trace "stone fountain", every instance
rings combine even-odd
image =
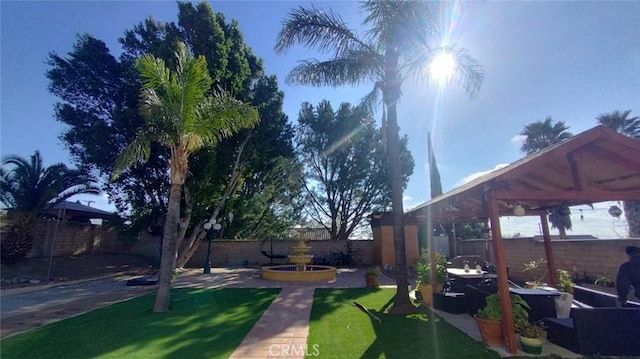
[[[296,238],[296,244],[292,248],[293,254],[287,256],[293,265],[286,265],[266,266],[262,268],[262,276],[264,279],[281,281],[326,281],[335,280],[337,271],[335,267],[322,265],[310,265],[314,256],[309,254],[311,247],[306,244],[309,239],[305,234],[305,229],[297,229],[298,235]]]

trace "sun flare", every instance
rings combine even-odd
[[[429,75],[435,82],[440,83],[446,83],[450,80],[454,73],[456,67],[456,63],[455,59],[453,55],[449,53],[441,53],[434,57],[434,58],[429,65]]]

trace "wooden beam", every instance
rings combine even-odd
[[[540,215],[541,225],[543,233],[544,246],[547,263],[547,268],[549,276],[550,285],[553,287],[557,287],[557,279],[555,262],[551,243],[551,239],[548,220],[546,215]]]
[[[589,202],[589,203],[596,202],[620,200],[640,200],[640,190],[616,191],[604,191],[591,189],[587,191],[545,191],[539,192],[519,190],[495,191],[495,198],[501,200],[549,200],[569,200]]]
[[[515,329],[513,313],[506,267],[506,260],[502,238],[498,208],[497,203],[492,192],[485,193],[491,216],[491,231],[497,270],[498,291],[502,314],[502,319],[503,331],[506,338],[505,342],[507,351],[512,354],[517,354],[518,350],[515,335]]]
[[[583,191],[587,188],[584,176],[582,172],[583,167],[582,164],[582,157],[581,153],[571,152],[567,156],[570,166],[573,184],[574,189],[579,191]]]
[[[596,156],[618,165],[622,167],[627,168],[634,169],[640,171],[640,161],[637,156],[636,158],[623,157],[619,154],[602,148],[597,146],[591,146],[586,148],[586,151]]]
[[[531,187],[535,187],[539,190],[543,191],[547,191],[551,189],[554,190],[567,190],[563,186],[556,183],[551,182],[547,179],[540,175],[536,173],[530,173],[525,177],[521,177],[520,180],[526,183]]]
[[[433,232],[433,227],[429,225],[429,232],[428,236],[429,240],[429,248],[430,260],[431,282],[432,288],[431,295],[432,293],[431,303],[434,303],[434,298],[437,291],[438,286],[437,275],[437,271],[436,250],[434,237]]]

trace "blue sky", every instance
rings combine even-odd
[[[575,134],[597,125],[594,117],[606,112],[631,109],[636,116],[640,115],[640,32],[637,28],[640,2],[488,2],[466,3],[465,10],[441,25],[448,30],[448,40],[468,49],[485,67],[485,82],[477,98],[470,101],[461,88],[454,86],[443,89],[422,84],[405,83],[398,114],[402,133],[407,135],[416,166],[405,194],[405,206],[409,208],[425,201],[429,196],[426,152],[427,132],[431,131],[444,191],[450,190],[476,176],[521,158],[519,133],[526,124],[551,116],[555,120],[564,120]],[[57,1],[0,1],[1,27],[1,97],[0,151],[2,155],[13,154],[27,157],[37,149],[42,152],[46,166],[60,161],[70,164],[68,154],[57,139],[64,127],[53,118],[53,105],[57,98],[47,92],[48,81],[45,76],[47,54],[52,51],[62,54],[69,52],[77,34],[89,33],[106,42],[114,55],[121,51],[117,40],[125,31],[149,16],[161,21],[176,21],[177,5],[171,1]],[[300,104],[305,101],[315,104],[326,98],[336,105],[341,102],[355,103],[372,87],[350,88],[316,88],[285,85],[283,81],[287,73],[299,60],[324,56],[299,47],[283,55],[274,53],[273,47],[282,20],[289,10],[300,5],[307,7],[310,2],[274,1],[224,1],[211,3],[215,11],[224,13],[227,19],[237,19],[247,42],[256,55],[264,59],[267,73],[277,75],[285,95],[285,110],[291,121],[295,121]],[[607,204],[598,204],[595,211],[583,206],[584,221],[580,221],[578,209],[573,211],[574,230],[570,234],[592,233],[602,237],[617,237],[626,233],[623,220],[614,220],[606,215]],[[359,29],[361,17],[356,1],[334,2],[317,1],[313,3],[317,8],[332,8],[355,30]],[[538,220],[504,218],[503,229],[506,233],[538,234]],[[111,210],[106,198],[84,198],[98,201],[93,206]]]

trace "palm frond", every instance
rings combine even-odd
[[[440,14],[438,2],[424,1],[381,0],[365,1],[361,7],[362,11],[367,14],[362,24],[370,27],[367,33],[367,39],[386,47],[391,44],[396,48],[386,50],[405,52],[416,46],[423,46],[437,37]]]
[[[210,97],[208,101],[203,105],[200,115],[202,118],[201,124],[204,132],[203,140],[208,144],[214,144],[223,139],[238,133],[241,129],[252,128],[259,122],[259,114],[256,108],[251,105],[238,100],[223,92],[218,91],[214,96]]]
[[[313,59],[303,61],[292,70],[286,78],[286,82],[290,84],[298,84],[316,86],[323,86],[327,85],[335,87],[346,84],[355,85],[359,85],[371,80],[373,77],[369,67],[362,65],[357,59],[351,58],[338,58],[325,61],[320,61]]]
[[[372,50],[370,46],[358,38],[356,34],[350,30],[340,16],[330,11],[319,10],[314,7],[307,9],[300,7],[289,12],[288,16],[283,22],[282,28],[278,34],[275,47],[276,52],[282,53],[292,47],[297,43],[316,49],[322,52],[332,52],[334,57],[342,57],[347,52],[355,49],[359,49],[363,51]]]
[[[134,164],[134,163],[148,160],[150,153],[152,139],[158,139],[157,137],[153,136],[148,132],[143,130],[138,135],[124,150],[118,157],[115,162],[113,172],[111,176],[111,180],[117,180],[124,170]]]
[[[380,102],[381,98],[382,90],[380,82],[376,82],[372,91],[367,94],[360,99],[358,106],[366,109],[370,114],[374,114],[376,112],[376,108]]]

